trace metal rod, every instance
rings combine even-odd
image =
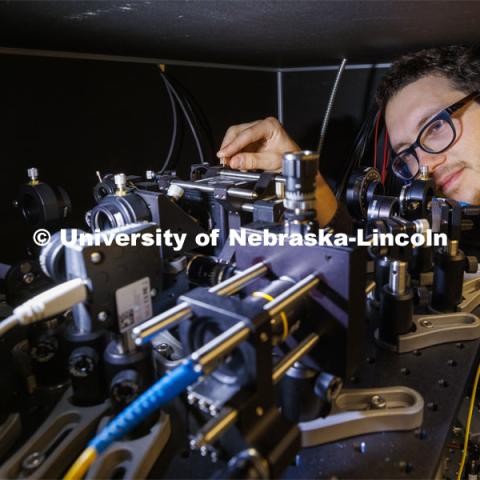
[[[211,185],[206,185],[199,183],[187,181],[179,180],[173,180],[171,183],[175,184],[183,188],[194,190],[202,191],[207,193],[211,193],[214,191],[214,187],[210,186]]]
[[[319,335],[312,333],[301,342],[297,347],[282,358],[275,367],[272,378],[273,378],[273,383],[277,383],[296,362],[303,356],[311,350],[319,340]]]
[[[238,188],[234,187],[227,189],[227,195],[232,197],[246,199],[254,199],[258,198],[258,194],[256,192]]]
[[[274,317],[287,308],[293,303],[306,294],[310,290],[319,283],[319,279],[313,275],[308,275],[307,277],[279,295],[272,301],[264,305],[263,309],[267,311],[270,317]]]
[[[238,412],[236,409],[224,408],[216,417],[211,419],[199,432],[192,441],[191,444],[192,448],[199,448],[212,443],[226,431],[236,420],[238,416]]]
[[[224,408],[217,417],[210,420],[200,431],[191,442],[192,448],[198,448],[212,443],[224,433],[238,418],[238,412],[236,409]],[[311,350],[319,340],[319,336],[312,333],[306,338],[293,350],[286,355],[276,366],[272,376],[273,383],[277,383],[285,374],[300,358]]]
[[[257,180],[260,178],[260,174],[256,173],[242,172],[230,170],[220,170],[220,176],[231,177],[246,180]],[[273,178],[275,182],[285,183],[286,179],[282,175],[277,175]]]
[[[277,70],[283,73],[307,73],[311,72],[324,71],[338,71],[338,65],[329,65],[327,66],[313,66],[291,67],[281,68]],[[361,70],[382,69],[386,69],[391,67],[391,63],[371,63],[369,64],[350,64],[345,66],[345,70]]]
[[[230,177],[243,180],[252,180],[254,181],[259,179],[261,174],[236,171],[226,170],[220,170],[219,175],[225,177]]]
[[[209,289],[209,293],[215,293],[221,296],[233,295],[243,288],[250,281],[264,274],[268,271],[267,265],[262,262],[260,262],[236,274],[230,278]]]
[[[365,290],[366,295],[368,295],[375,290],[376,285],[377,284],[373,281],[369,283]]]
[[[280,123],[283,124],[284,122],[284,107],[283,84],[283,72],[277,70],[276,75],[277,97],[277,116]]]
[[[191,359],[195,362],[202,366],[203,373],[207,374],[215,367],[215,363],[223,357],[229,354],[235,347],[249,336],[250,332],[250,328],[243,322],[239,322],[234,325],[207,343],[191,354]]]
[[[407,270],[408,265],[407,262],[401,261],[394,261],[390,264],[389,279],[389,288],[393,293],[402,295],[406,292]]]
[[[206,62],[186,61],[162,58],[141,57],[101,54],[65,51],[60,51],[5,47],[0,47],[0,54],[21,55],[61,58],[88,60],[110,61],[115,62],[153,64],[157,65],[162,64],[169,66],[179,66],[209,68],[232,70],[275,73],[279,69],[272,67],[267,67],[251,65],[241,65]]]
[[[120,335],[118,345],[119,343],[119,347],[122,352],[121,353],[127,354],[131,353],[136,352],[136,346],[130,334],[129,336],[129,332],[125,332]]]
[[[241,206],[241,210],[247,212],[253,212],[254,210],[254,204],[250,203],[243,203]],[[276,198],[278,197],[274,195],[272,196],[268,196],[263,198],[262,200],[266,201],[271,200],[279,200]]]
[[[61,58],[79,59],[133,63],[160,64],[180,66],[223,69],[266,72],[273,73],[281,72],[286,73],[323,71],[338,70],[338,65],[314,66],[289,67],[281,68],[261,66],[228,64],[208,62],[185,61],[172,59],[128,56],[88,53],[84,52],[58,51],[42,49],[14,48],[15,47],[0,47],[0,54],[20,55]],[[345,66],[347,70],[380,68],[388,68],[392,65],[389,63],[381,63],[377,64],[353,64]]]
[[[180,180],[173,180],[172,183],[186,189],[195,190],[201,191],[209,193],[214,193],[215,187],[208,185],[204,185],[200,183]],[[227,195],[231,197],[246,199],[255,199],[259,196],[256,192],[244,189],[233,187],[227,189]]]
[[[448,243],[448,254],[453,257],[457,255],[458,253],[459,244],[458,240],[450,240]]]
[[[135,344],[139,346],[145,343],[162,330],[171,327],[175,325],[185,318],[191,315],[192,311],[188,304],[186,302],[182,302],[163,313],[148,320],[132,329],[132,337],[134,340]]]
[[[161,331],[174,326],[184,319],[191,315],[192,311],[187,302],[183,302],[153,318],[152,318],[132,329],[132,337],[136,345],[140,346],[145,343]],[[211,293],[215,293],[221,296],[225,296],[233,294],[237,292],[249,282],[267,272],[268,268],[264,263],[258,263],[243,271],[238,272],[232,277],[218,284],[209,290]]]

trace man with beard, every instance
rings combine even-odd
[[[377,104],[384,117],[392,148],[394,152],[390,165],[392,172],[405,181],[415,178],[423,164],[427,167],[435,182],[438,192],[452,199],[474,205],[480,205],[480,104],[480,55],[473,49],[460,46],[451,46],[423,50],[403,56],[396,60],[383,78],[377,92]],[[275,118],[267,119],[229,127],[217,156],[233,169],[256,169],[275,170],[281,167],[282,153],[301,149],[291,138]],[[338,204],[334,195],[320,173],[317,178],[317,205],[318,219],[321,226],[330,226],[336,230],[350,232],[351,221],[344,206]],[[464,236],[464,244],[475,249],[480,247],[480,232],[478,227]]]

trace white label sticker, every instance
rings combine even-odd
[[[139,280],[117,290],[116,293],[116,300],[118,319],[119,331],[123,333],[128,330],[148,319],[152,316],[152,302],[150,292],[150,281],[149,276]]]

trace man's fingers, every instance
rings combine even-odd
[[[272,133],[270,130],[271,124],[265,121],[260,121],[238,133],[229,144],[221,148],[221,149],[216,155],[220,157],[231,157],[241,151],[250,144],[262,140],[269,139]]]
[[[229,166],[234,169],[247,170],[259,169],[272,171],[280,169],[282,165],[282,155],[278,153],[273,152],[253,153],[243,152],[232,157],[229,162]]]
[[[221,144],[220,149],[217,156],[222,157],[222,155],[219,155],[223,148],[232,142],[235,137],[241,132],[250,127],[251,127],[260,122],[260,120],[256,121],[241,124],[232,126],[228,128],[224,137]]]

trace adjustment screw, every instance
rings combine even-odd
[[[161,343],[155,347],[155,350],[164,357],[168,359],[170,359],[173,353],[173,349],[170,344],[165,343]]]
[[[43,453],[39,452],[36,451],[28,455],[28,456],[23,459],[22,464],[23,469],[28,471],[31,472],[38,468],[38,467],[42,465],[45,459],[45,455]]]
[[[420,168],[420,179],[425,180],[429,179],[430,175],[429,174],[429,170],[428,165],[421,165]]]
[[[427,320],[421,320],[420,323],[421,326],[427,328],[433,328],[433,325],[431,321]]]
[[[28,285],[32,283],[33,283],[35,277],[33,273],[31,272],[27,273],[25,273],[22,278],[23,278],[23,282]]]
[[[126,185],[126,175],[123,173],[118,174],[114,175],[114,182],[119,189],[124,188]]]
[[[102,311],[98,313],[97,317],[98,321],[103,322],[104,322],[108,319],[108,315],[107,312],[103,311]]]
[[[372,409],[385,409],[387,404],[386,401],[382,396],[378,395],[373,395],[370,400],[370,405]]]
[[[99,264],[102,260],[102,254],[99,252],[92,252],[90,256],[90,259],[93,264]]]
[[[34,167],[27,169],[27,174],[29,179],[33,181],[37,180],[38,178],[38,169]]]
[[[269,340],[268,334],[264,332],[263,331],[260,335],[260,340],[264,343],[268,342]]]

